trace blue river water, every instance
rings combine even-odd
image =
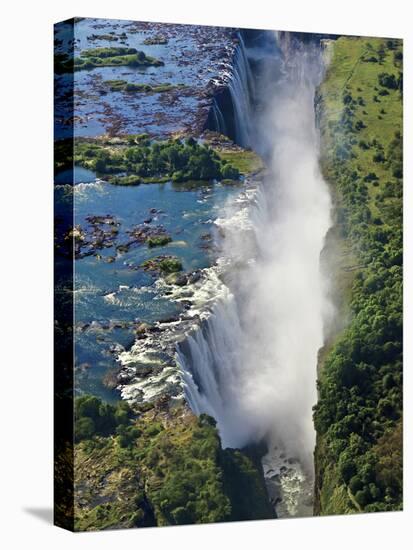
[[[119,353],[133,345],[137,323],[151,323],[178,315],[184,306],[158,293],[155,276],[138,267],[146,260],[159,255],[177,256],[181,260],[184,273],[207,267],[214,262],[213,252],[209,247],[214,220],[228,196],[239,191],[219,184],[191,183],[186,184],[158,183],[129,187],[114,186],[96,179],[96,174],[79,166],[74,166],[74,188],[71,171],[61,172],[55,176],[55,213],[67,226],[77,227],[91,235],[94,229],[113,230],[113,237],[105,247],[76,259],[74,269],[75,303],[75,384],[77,392],[91,392],[110,400],[119,398],[116,392],[102,382],[108,373],[115,372]],[[95,137],[109,134],[113,136],[146,132],[154,139],[165,139],[176,132],[189,131],[196,135],[204,121],[212,100],[205,93],[208,86],[229,69],[224,64],[232,57],[234,44],[231,38],[231,29],[86,18],[76,20],[73,30],[70,24],[61,24],[55,30],[55,49],[57,53],[73,53],[75,58],[88,48],[111,47],[126,47],[135,48],[164,62],[162,66],[136,67],[100,67],[75,72],[73,78],[66,74],[55,75],[55,125],[56,139],[72,137],[72,127],[75,137]],[[163,229],[173,239],[168,245],[152,249],[144,244],[134,244],[122,252],[116,248],[132,239],[127,232],[147,221],[148,226]],[[182,86],[172,91],[159,93],[142,93],[112,92],[105,81],[119,79],[138,84],[169,84]],[[95,225],[86,219],[91,216],[111,216],[113,225]],[[62,208],[66,200],[70,203],[73,197],[73,220],[70,214],[71,208]],[[146,42],[156,42],[160,35],[166,44]]]
[[[74,226],[79,226],[84,230],[90,229],[89,216],[111,216],[118,231],[112,245],[75,260],[75,383],[77,392],[91,392],[111,401],[118,398],[117,392],[107,388],[103,381],[106,375],[118,367],[117,357],[120,352],[131,347],[135,339],[135,328],[140,323],[151,323],[174,317],[183,311],[183,304],[159,295],[155,282],[158,276],[145,271],[139,267],[145,260],[161,255],[176,256],[181,260],[184,273],[211,266],[214,261],[214,252],[209,245],[214,231],[213,221],[218,217],[227,198],[240,192],[238,188],[215,183],[194,182],[185,184],[159,183],[128,187],[112,185],[98,180],[93,172],[76,167],[74,193]],[[127,251],[119,252],[116,247],[128,242],[130,238],[128,231],[142,225],[145,220],[150,227],[162,227],[173,240],[163,247],[150,248],[144,243],[133,244]],[[65,182],[69,173],[60,173],[56,179],[56,192],[57,203],[70,196],[74,188]]]

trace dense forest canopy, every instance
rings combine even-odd
[[[214,420],[206,415],[195,416],[180,407],[168,413],[150,403],[133,409],[125,401],[111,405],[92,395],[83,395],[75,399],[76,454],[75,469],[77,493],[75,530],[91,530],[107,528],[217,522],[232,520],[272,518],[273,514],[262,478],[252,456],[240,451],[222,448]],[[100,479],[106,479],[105,485],[98,484]]]

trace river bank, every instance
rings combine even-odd
[[[326,265],[334,270],[337,320],[326,347],[319,356],[319,397],[315,413],[317,436],[316,452],[315,512],[320,515],[369,511],[396,510],[400,508],[402,495],[402,447],[401,432],[402,402],[402,331],[402,267],[402,136],[402,64],[401,41],[370,38],[340,38],[328,46],[329,65],[326,76],[318,91],[317,105],[322,144],[322,162],[323,172],[332,189],[335,202],[335,225],[324,252]]]

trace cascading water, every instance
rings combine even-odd
[[[315,437],[312,419],[312,407],[316,401],[316,376],[317,354],[323,343],[323,324],[329,311],[326,285],[320,269],[320,255],[330,223],[330,195],[318,167],[318,138],[315,126],[314,93],[322,75],[321,49],[317,45],[296,43],[289,37],[289,51],[282,54],[273,35],[259,51],[261,71],[256,92],[258,109],[252,113],[249,97],[247,51],[242,43],[230,87],[233,96],[240,144],[244,144],[254,136],[254,146],[265,155],[269,170],[264,182],[251,192],[247,205],[237,210],[228,205],[218,223],[223,233],[222,254],[228,266],[224,279],[226,290],[200,328],[192,333],[177,351],[189,405],[197,413],[206,412],[217,420],[223,446],[240,447],[265,438],[270,452],[262,459],[270,495],[274,502],[281,497],[284,502],[277,509],[278,515],[309,514],[311,509],[312,455]],[[250,55],[258,55],[256,48]]]
[[[235,50],[231,71],[227,73],[227,89],[229,96],[225,93],[224,105],[221,105],[217,98],[213,98],[211,109],[211,115],[209,119],[209,128],[225,135],[229,135],[235,142],[244,147],[249,147],[251,143],[252,115],[252,99],[255,93],[255,88],[254,81],[250,65],[247,56],[245,44],[242,35],[238,33],[238,44]],[[231,120],[227,123],[226,118],[223,113],[223,109],[231,110]]]
[[[211,110],[213,117],[213,121],[214,127],[217,132],[227,136],[227,127],[224,116],[215,97],[212,102]]]
[[[251,99],[254,93],[254,83],[246,52],[245,44],[241,34],[239,34],[239,45],[236,51],[234,62],[234,69],[229,84],[229,89],[231,94],[234,111],[234,116],[236,140],[241,146],[246,147],[250,146],[251,122]]]

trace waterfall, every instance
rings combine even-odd
[[[222,253],[229,266],[225,280],[228,289],[198,330],[194,331],[177,351],[188,403],[197,414],[205,412],[216,418],[223,446],[238,447],[265,438],[271,451],[266,459],[267,471],[272,471],[271,465],[285,455],[291,460],[298,460],[294,479],[310,481],[315,435],[312,419],[312,408],[316,401],[316,377],[317,355],[324,342],[324,321],[331,308],[328,298],[327,285],[320,268],[320,256],[329,227],[331,203],[329,192],[319,168],[318,134],[315,125],[314,94],[322,75],[321,49],[316,45],[299,42],[288,37],[288,56],[282,55],[278,46],[263,47],[261,63],[263,69],[256,95],[260,108],[255,113],[251,111],[247,51],[244,45],[238,50],[231,92],[233,97],[240,143],[245,143],[254,130],[254,146],[266,154],[268,174],[252,193],[253,198],[239,216],[232,205],[223,206],[221,229],[223,233]],[[300,468],[310,472],[306,477]]]
[[[252,112],[252,104],[254,100],[255,88],[254,81],[248,57],[244,40],[240,32],[238,35],[238,43],[234,55],[231,70],[227,75],[227,82],[225,87],[213,98],[209,116],[207,122],[207,127],[222,134],[231,137],[235,143],[248,148],[251,144]]]
[[[178,360],[181,366],[188,404],[196,414],[206,412],[217,420],[220,426],[220,435],[226,446],[238,446],[240,433],[236,409],[239,402],[237,395],[238,386],[237,379],[239,375],[239,341],[242,336],[242,332],[234,296],[229,293],[219,300],[209,318],[204,321],[200,329],[193,332],[184,343],[178,347]]]
[[[212,115],[213,117],[214,129],[218,132],[226,136],[228,131],[226,126],[225,118],[216,99],[217,98],[213,98],[211,109]]]
[[[254,84],[252,73],[246,52],[245,44],[241,34],[239,34],[239,44],[236,51],[234,60],[232,76],[229,82],[229,89],[231,96],[234,109],[235,137],[235,141],[240,145],[244,147],[250,146],[251,118],[251,100],[253,96]]]

